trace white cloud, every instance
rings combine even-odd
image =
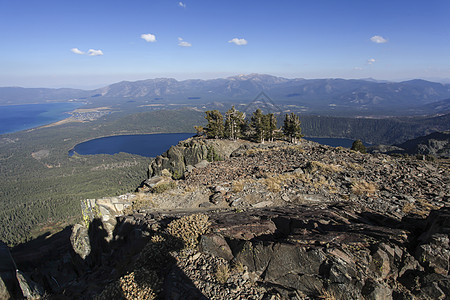
[[[177,4],[181,7],[186,8],[186,4],[182,2],[180,2]]]
[[[233,39],[227,42],[232,43],[233,43],[240,46],[242,45],[246,45],[248,43],[247,40],[246,40],[242,38],[238,39],[240,38],[233,38]]]
[[[373,58],[369,58],[371,59],[368,59],[367,63],[370,65],[374,63],[376,60]]]
[[[359,71],[364,69],[361,67],[354,67],[353,69]]]
[[[148,33],[149,34],[141,34],[141,38],[148,42],[155,42],[156,40],[156,36],[152,34]]]
[[[90,49],[88,51],[88,55],[91,56],[99,56],[103,55],[103,54],[102,50],[98,50]]]
[[[185,41],[180,37],[178,38],[179,42],[178,45],[184,47],[190,47],[193,45],[190,43]]]
[[[369,39],[373,42],[378,44],[382,43],[386,43],[389,41],[381,36],[377,35],[374,36]]]
[[[77,48],[72,48],[71,51],[72,52],[76,54],[83,55],[86,53],[82,51]]]

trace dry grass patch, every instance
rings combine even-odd
[[[233,266],[233,269],[236,273],[241,274],[245,272],[245,267],[243,263],[241,262],[235,262]]]
[[[358,164],[351,162],[344,162],[344,166],[350,169],[358,171],[362,171],[364,168],[359,164]]]
[[[415,205],[411,203],[406,203],[402,208],[402,212],[406,214],[408,214],[414,210],[415,210]]]
[[[327,164],[317,161],[309,161],[306,167],[307,172],[313,173],[316,171],[322,171],[328,173],[334,173],[341,172],[342,170],[342,168],[340,166],[331,164]]]
[[[277,176],[275,177],[268,177],[264,179],[264,183],[269,191],[276,193],[281,191],[282,179]]]
[[[333,292],[323,289],[319,292],[318,299],[329,300],[335,300],[337,299],[336,295]]]
[[[410,212],[420,216],[424,218],[426,218],[429,214],[431,210],[437,210],[441,208],[430,203],[427,200],[420,198],[416,200],[415,204],[411,204],[413,207],[411,211]]]
[[[157,205],[153,202],[153,195],[149,194],[139,193],[137,193],[135,198],[133,198],[132,204],[124,210],[124,214],[130,214],[134,212],[135,211],[145,208],[153,208]]]
[[[377,188],[375,184],[370,182],[366,182],[365,180],[358,180],[351,183],[351,191],[356,195],[360,196],[364,195],[369,196],[375,194]]]
[[[291,146],[287,146],[285,149],[293,150],[299,153],[304,153],[305,151],[306,150],[302,149],[300,145],[289,145]]]
[[[242,192],[244,188],[244,181],[240,180],[236,181],[232,181],[232,186],[231,191],[234,193]]]
[[[295,184],[296,181],[300,181],[304,184],[315,190],[322,188],[328,189],[330,193],[336,193],[337,189],[334,182],[330,179],[328,179],[324,176],[320,175],[316,176],[312,175],[309,173],[302,174],[298,173],[284,173],[286,174],[274,175],[268,175],[263,181],[269,191],[274,192],[280,192],[283,186],[287,184],[288,181],[291,181]]]
[[[220,284],[225,284],[230,276],[230,271],[229,266],[223,263],[222,263],[218,265],[215,274],[215,276],[217,280]]]
[[[189,184],[189,185],[184,186],[184,192],[187,193],[191,193],[196,191],[196,189],[197,191],[199,187],[197,185],[193,184]]]

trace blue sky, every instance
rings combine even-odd
[[[171,77],[181,80],[191,78],[206,79],[253,73],[262,73],[291,78],[368,78],[399,80],[414,78],[438,79],[450,78],[450,0],[411,1],[327,0],[302,1],[298,0],[260,1],[240,0],[188,0],[182,1],[162,0],[94,1],[0,0],[0,86],[93,88],[123,80],[135,80],[160,77]]]

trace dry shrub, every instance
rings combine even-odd
[[[198,239],[202,234],[206,233],[210,224],[208,220],[208,216],[204,214],[192,214],[194,215],[185,216],[173,221],[168,225],[167,229],[168,233],[174,237],[178,238],[182,240],[186,248],[195,248],[198,243]]]
[[[230,270],[227,264],[222,263],[218,265],[215,274],[215,276],[217,280],[220,284],[225,284],[230,276]]]
[[[319,294],[318,297],[319,299],[328,300],[335,300],[337,299],[334,293],[330,291],[323,289],[322,289]]]
[[[231,189],[233,193],[235,193],[242,192],[244,188],[244,182],[240,180],[241,181],[233,181],[232,184],[232,189]]]
[[[144,268],[140,268],[140,269],[123,276],[116,281],[105,288],[102,293],[95,298],[96,300],[111,299],[125,299],[129,300],[136,299],[156,299],[156,292],[158,292],[161,282],[155,271],[148,270]]]
[[[351,187],[352,192],[356,195],[362,196],[363,195],[369,196],[375,193],[377,189],[375,184],[370,182],[369,183],[364,180],[360,180],[352,182]]]
[[[236,273],[241,274],[245,272],[245,267],[243,263],[241,262],[235,262],[233,266],[233,269]]]

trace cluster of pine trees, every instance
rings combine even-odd
[[[206,111],[205,119],[209,122],[205,128],[201,126],[195,126],[198,135],[205,135],[209,138],[227,138],[233,140],[240,138],[248,139],[262,143],[266,141],[272,141],[277,138],[287,137],[291,142],[295,143],[302,137],[299,117],[293,113],[285,115],[284,123],[281,129],[277,129],[277,118],[273,113],[263,114],[259,108],[252,114],[250,118],[246,118],[245,113],[239,111],[233,106],[225,113],[225,117],[217,110]]]

